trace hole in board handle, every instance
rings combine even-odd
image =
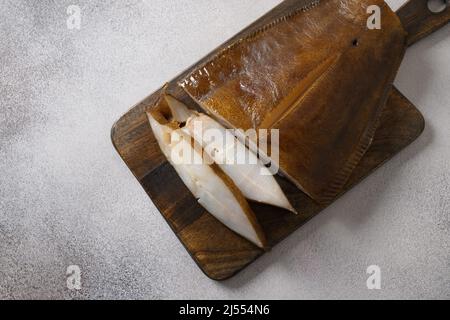
[[[435,14],[441,13],[442,12],[446,9],[449,4],[449,1],[447,0],[428,0],[427,5],[429,11]]]

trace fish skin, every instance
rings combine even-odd
[[[298,9],[286,16],[278,17],[206,58],[201,65],[181,79],[178,83],[203,111],[227,127],[246,130],[251,129],[279,129],[280,139],[279,165],[281,173],[300,189],[317,202],[324,205],[329,203],[339,195],[356,167],[371,144],[395,77],[406,48],[406,33],[397,15],[381,0],[320,0],[307,10],[301,10],[306,2],[298,0]],[[381,10],[382,28],[374,30],[367,29],[367,8],[376,4]]]

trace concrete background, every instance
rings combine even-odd
[[[450,25],[409,49],[395,84],[424,114],[427,124],[424,134],[412,145],[321,214],[239,275],[224,283],[212,282],[201,273],[112,147],[109,135],[113,122],[133,105],[277,4],[280,0],[186,0],[48,1],[0,0],[0,299],[31,298],[142,298],[149,299],[180,298],[272,298],[276,299],[331,298],[387,299],[392,298],[450,298],[450,160]],[[66,288],[66,267],[77,264],[82,270],[82,290],[75,292]],[[66,7],[76,3],[82,10],[81,30],[69,30],[66,26]],[[370,265],[379,265],[382,273],[382,290],[368,290],[366,268]],[[389,1],[393,8],[398,8],[403,1]]]

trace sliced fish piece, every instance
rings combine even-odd
[[[171,95],[166,94],[165,93],[164,98],[168,105],[172,114],[174,120],[180,123],[186,122],[188,118],[196,113],[195,111],[189,109],[185,104],[171,96]]]
[[[201,205],[210,213],[226,226],[235,232],[253,243],[259,247],[264,248],[266,244],[264,233],[255,216],[243,195],[230,179],[215,165],[207,165],[207,161],[200,164],[195,164],[188,162],[175,161],[174,156],[174,150],[188,150],[198,157],[205,157],[200,148],[196,148],[192,142],[192,138],[183,131],[177,128],[177,123],[168,121],[161,112],[157,111],[147,113],[152,130],[159,145],[163,153],[174,168],[184,183]]]
[[[283,208],[297,214],[272,174],[270,172],[258,158],[255,153],[250,150],[228,130],[216,121],[206,115],[189,110],[183,103],[172,97],[168,96],[166,100],[173,114],[177,115],[180,122],[186,123],[183,130],[196,140],[204,149],[204,150],[214,161],[233,181],[247,199]],[[212,139],[214,135],[218,139]],[[211,139],[207,139],[207,134]]]

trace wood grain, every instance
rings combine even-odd
[[[436,13],[431,12],[428,8],[428,0],[410,0],[399,9],[397,13],[405,29],[408,33],[407,43],[410,46],[435,31],[446,25],[450,20],[450,4],[447,3],[447,7],[442,12]]]
[[[122,158],[140,182],[154,203],[193,258],[206,275],[215,280],[223,280],[232,276],[265,252],[258,248],[229,230],[208,213],[199,205],[172,168],[164,159],[154,139],[143,111],[151,107],[154,95],[128,112],[114,127],[112,133],[113,142]],[[383,112],[381,122],[371,146],[352,175],[346,186],[345,192],[417,138],[424,128],[424,120],[419,112],[401,93],[394,89]],[[280,209],[255,203],[251,204],[267,235],[270,246],[274,246],[325,208],[317,204],[287,180],[281,177],[276,177],[293,206],[302,214],[295,216]]]
[[[111,132],[112,141],[119,154],[146,191],[169,225],[186,248],[194,260],[207,276],[215,280],[223,280],[231,277],[263,254],[265,252],[229,230],[200,206],[165,159],[156,143],[144,112],[152,107],[161,92],[158,90],[133,108],[117,121]],[[344,193],[417,138],[424,129],[424,121],[422,115],[399,91],[394,88],[383,111],[380,124],[371,146],[354,171],[344,189]],[[292,204],[301,214],[296,216],[274,207],[253,203],[251,205],[266,233],[269,243],[273,247],[325,208],[325,206],[318,205],[285,178],[278,175],[277,179]],[[218,48],[202,60],[198,64],[236,39],[266,23],[275,17],[306,3],[307,2],[290,0],[284,2],[259,20]],[[185,74],[190,73],[191,67],[169,83],[169,91],[192,108],[199,108],[176,84]]]

